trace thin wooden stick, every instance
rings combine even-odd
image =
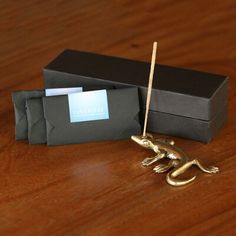
[[[146,129],[147,125],[148,115],[150,104],[151,98],[152,86],[154,73],[156,57],[157,46],[157,42],[154,42],[153,45],[153,49],[152,53],[151,64],[149,78],[148,89],[146,103],[146,107],[145,116],[143,132],[143,137],[147,136],[146,135]]]

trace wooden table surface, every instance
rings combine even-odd
[[[133,1],[129,0],[111,1],[99,0],[45,1],[31,0],[17,1],[1,0],[0,8],[0,148],[0,235],[125,235],[236,235],[236,227],[236,101],[236,4],[235,0],[167,1]],[[158,62],[164,64],[191,68],[230,76],[228,122],[211,143],[207,144],[179,138],[175,138],[177,145],[191,155],[196,157],[208,164],[217,164],[222,172],[215,175],[207,175],[194,168],[188,171],[188,177],[197,173],[197,180],[188,186],[177,188],[169,186],[165,181],[165,174],[157,175],[148,168],[141,167],[140,162],[145,156],[152,154],[129,140],[50,147],[43,145],[30,145],[25,141],[14,141],[14,115],[11,97],[12,90],[43,88],[42,68],[59,53],[66,48],[76,49],[146,61],[150,61],[153,40],[159,41]]]

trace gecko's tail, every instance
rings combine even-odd
[[[196,176],[193,177],[189,179],[185,180],[181,180],[175,179],[176,178],[172,177],[172,173],[170,173],[172,172],[168,173],[166,179],[168,183],[169,184],[173,186],[182,186],[187,184],[190,183],[195,180]]]

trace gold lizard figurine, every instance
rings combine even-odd
[[[189,168],[193,165],[199,166],[199,169],[206,173],[217,173],[219,170],[219,168],[214,166],[205,167],[196,159],[190,160],[186,154],[182,150],[175,146],[173,140],[163,139],[162,138],[154,139],[152,135],[147,133],[146,136],[137,136],[135,135],[130,138],[141,146],[145,148],[153,150],[157,154],[153,157],[148,157],[143,160],[142,163],[143,166],[148,166],[166,157],[170,159],[169,163],[167,165],[161,164],[157,165],[153,170],[157,173],[162,173],[171,169],[174,168],[173,170],[168,173],[166,179],[169,184],[173,186],[181,186],[189,183],[193,181],[196,177],[196,176],[186,180],[179,180],[174,177],[176,177],[183,173]]]
[[[204,167],[197,159],[191,160],[188,157],[182,150],[175,146],[173,140],[163,139],[156,139],[150,134],[146,133],[148,116],[151,98],[152,87],[154,71],[156,55],[157,47],[157,42],[153,42],[153,47],[150,70],[148,87],[146,103],[145,116],[144,121],[143,134],[139,136],[135,135],[132,136],[131,139],[141,146],[145,148],[153,150],[157,154],[153,157],[148,157],[143,160],[142,163],[144,166],[148,166],[164,158],[169,158],[170,160],[167,165],[161,164],[157,165],[153,170],[157,173],[162,173],[169,170],[173,168],[173,170],[168,173],[166,179],[169,184],[173,186],[182,186],[191,182],[197,177],[195,176],[189,179],[183,180],[179,180],[175,178],[184,172],[193,165],[198,166],[203,172],[210,173],[217,173],[219,170],[219,168],[214,166]]]

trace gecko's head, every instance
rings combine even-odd
[[[135,142],[141,146],[145,148],[150,148],[152,146],[153,142],[152,143],[153,137],[151,134],[146,134],[146,136],[139,135],[135,135],[131,136],[131,139]]]

